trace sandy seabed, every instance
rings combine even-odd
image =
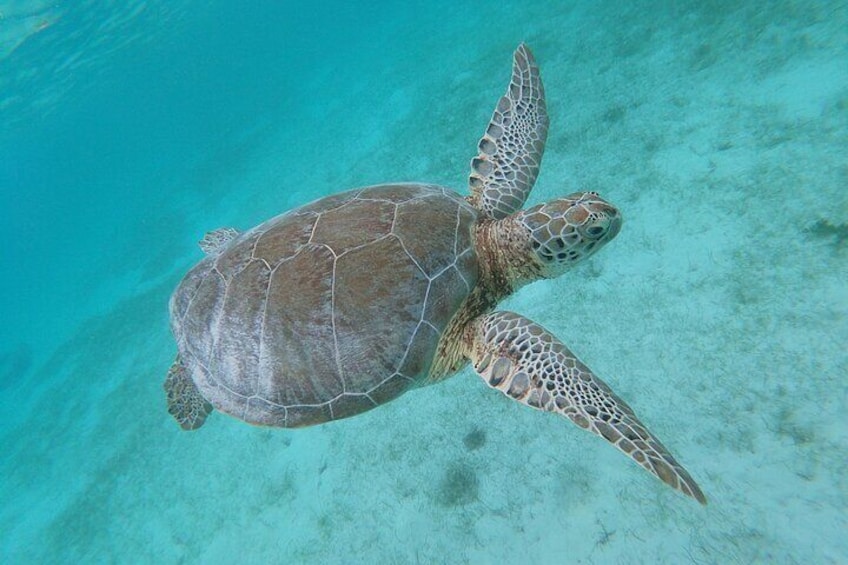
[[[5,350],[0,348],[3,427],[0,431],[0,554],[4,562],[395,563],[839,563],[848,562],[847,473],[848,262],[848,10],[844,2],[772,2],[737,6],[732,2],[618,3],[509,2],[482,14],[470,3],[426,4],[373,19],[374,34],[353,45],[325,46],[332,34],[297,28],[303,49],[269,73],[269,87],[280,88],[280,105],[237,124],[158,178],[135,221],[115,228],[115,240],[89,250],[124,262],[94,261],[84,277],[55,284],[85,295],[85,308],[57,321],[36,304],[18,310]],[[538,321],[553,331],[621,395],[692,473],[710,500],[704,508],[676,494],[590,434],[562,419],[520,407],[489,388],[470,370],[356,418],[296,431],[257,429],[217,413],[196,433],[182,433],[165,411],[162,381],[176,351],[167,321],[167,298],[187,268],[201,256],[193,241],[220,224],[246,228],[291,207],[350,187],[399,180],[437,182],[463,192],[470,157],[509,75],[510,54],[521,40],[532,46],[542,70],[552,122],[543,167],[531,204],[578,190],[596,190],[621,208],[626,221],[620,236],[587,264],[561,278],[529,286],[501,305]],[[37,329],[50,327],[51,346],[36,345]],[[255,57],[249,42],[243,51],[209,57]],[[129,54],[100,64],[131,65]],[[261,85],[259,63],[245,70]],[[9,69],[26,44],[4,61]],[[196,24],[187,11],[180,25]]]

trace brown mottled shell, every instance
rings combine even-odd
[[[201,394],[217,409],[254,424],[288,427],[306,426],[355,415],[388,401],[426,380],[443,331],[477,281],[478,267],[471,236],[478,213],[459,196],[446,188],[430,185],[407,184],[374,186],[330,196],[274,218],[236,237],[217,255],[206,257],[185,276],[170,300],[172,331],[177,339],[180,357]]]

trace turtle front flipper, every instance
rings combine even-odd
[[[491,219],[501,219],[521,209],[536,181],[544,150],[549,121],[546,109],[544,93],[539,70],[529,49],[521,43],[514,54],[511,80],[504,96],[499,101],[484,134],[478,144],[479,155],[472,160],[469,181],[471,192],[470,203]]]
[[[469,356],[474,368],[487,383],[512,398],[537,409],[558,413],[567,417],[580,427],[601,436],[668,485],[706,505],[706,498],[694,480],[637,418],[632,409],[582,363],[566,346],[541,326],[517,314],[509,312],[497,312],[477,318],[469,327]]]
[[[178,356],[168,372],[164,385],[167,396],[168,411],[177,421],[184,430],[193,430],[202,426],[206,418],[213,408],[211,404],[201,395]]]

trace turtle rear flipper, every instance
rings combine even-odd
[[[168,411],[177,421],[184,430],[193,430],[202,426],[213,407],[199,392],[185,369],[178,356],[168,372],[164,385],[167,396]]]

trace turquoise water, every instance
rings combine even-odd
[[[480,2],[326,3],[149,1],[60,3],[0,0],[0,347],[0,560],[7,563],[645,563],[848,563],[848,420],[848,249],[848,7],[845,2],[604,2]],[[202,256],[195,243],[207,230],[222,226],[249,227],[287,209],[347,188],[396,180],[420,180],[465,190],[469,159],[509,76],[510,55],[521,40],[534,50],[545,81],[551,124],[543,168],[530,204],[582,189],[598,191],[621,208],[626,220],[620,236],[586,265],[563,277],[528,287],[502,304],[552,329],[627,401],[696,478],[711,502],[705,508],[677,495],[597,439],[561,418],[521,407],[489,388],[470,371],[353,419],[296,431],[257,429],[217,413],[196,433],[181,432],[167,413],[161,385],[176,349],[168,328],[167,299],[183,273]]]

